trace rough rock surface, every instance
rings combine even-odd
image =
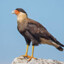
[[[55,60],[47,59],[49,60],[43,59],[30,59],[32,60],[28,62],[28,58],[25,58],[22,56],[15,58],[12,63],[13,64],[64,64],[64,62],[59,61]]]

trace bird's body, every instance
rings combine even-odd
[[[22,19],[22,15],[18,15],[20,16],[17,16],[17,20],[18,26],[17,24],[18,28],[18,29],[21,35],[22,34],[23,35],[25,39],[27,44],[30,45],[31,40],[32,41],[32,45],[46,44],[52,45],[56,47],[57,49],[60,45],[61,46],[63,45],[55,39],[47,30],[46,28],[39,23],[31,19],[29,19],[26,15],[24,18],[24,15]]]
[[[47,31],[47,29],[39,23],[38,22],[27,17],[27,15],[26,12],[23,9],[20,9],[18,8],[18,9],[16,9],[16,10],[20,11],[19,14],[16,14],[17,15],[17,28],[18,28],[18,30],[20,32],[20,34],[22,34],[24,37],[25,38],[27,45],[30,45],[31,42],[32,42],[32,44],[34,46],[36,45],[36,46],[40,44],[49,44],[49,45],[52,45],[57,48],[58,50],[63,51],[63,48],[62,47],[64,47],[64,45],[60,43],[56,38],[55,38]],[[21,11],[23,11],[21,12]],[[22,13],[22,12],[24,12]]]

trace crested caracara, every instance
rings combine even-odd
[[[28,17],[26,12],[21,8],[18,8],[13,11],[12,12],[12,13],[17,15],[17,26],[18,30],[22,36],[24,36],[25,39],[27,44],[26,52],[24,56],[24,57],[28,57],[30,61],[32,58],[36,59],[33,57],[34,47],[35,46],[36,46],[40,44],[46,44],[54,46],[54,47],[60,51],[63,51],[63,48],[61,47],[64,47],[64,45],[62,44],[48,32],[46,28],[39,23],[34,20],[33,20],[29,18]],[[31,42],[32,42],[32,55],[30,56],[28,56],[28,48]]]

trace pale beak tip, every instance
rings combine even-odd
[[[12,10],[12,14],[15,14],[14,10],[13,12]]]

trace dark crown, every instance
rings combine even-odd
[[[27,14],[22,8],[18,8],[15,10],[17,10],[26,14]]]

